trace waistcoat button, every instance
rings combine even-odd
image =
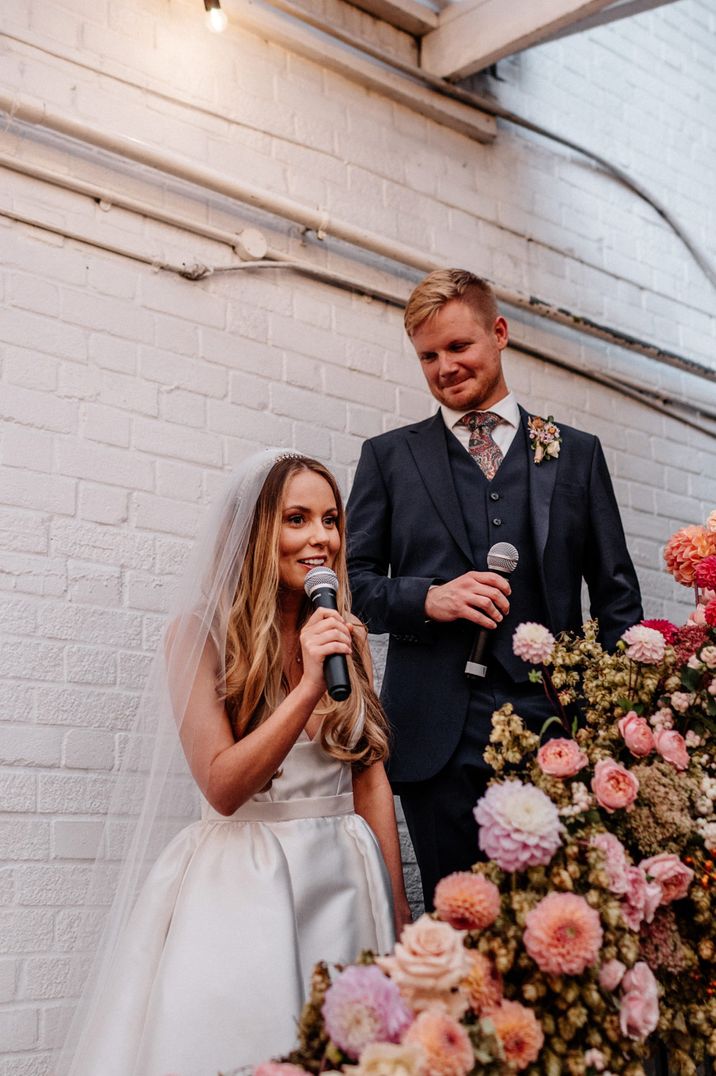
[[[500,499],[500,495],[496,492],[494,492],[494,491],[490,493],[490,499],[494,501],[498,501]]]
[[[502,520],[499,518],[493,518],[492,522],[494,526],[499,526],[502,524]]]

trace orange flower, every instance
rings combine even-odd
[[[667,569],[678,583],[689,587],[693,585],[695,569],[704,558],[716,552],[716,533],[701,525],[691,525],[681,529],[671,536],[664,549],[664,558]]]
[[[471,969],[468,975],[461,985],[463,992],[467,995],[471,1009],[478,1015],[486,1013],[500,1005],[502,998],[502,980],[493,963],[489,958],[477,951],[471,950],[470,955],[472,963]]]
[[[472,1046],[465,1028],[449,1015],[442,1010],[427,1010],[420,1013],[403,1038],[404,1044],[420,1046],[425,1054],[425,1071],[432,1076],[464,1076],[473,1069],[475,1062]]]
[[[468,872],[455,872],[442,879],[438,884],[435,891],[435,908],[440,918],[459,930],[484,929],[495,921],[500,909],[500,894],[495,884],[482,875]]]
[[[504,1049],[506,1060],[521,1071],[536,1060],[544,1041],[544,1034],[542,1028],[533,1011],[514,1001],[503,1000],[500,1006],[489,1014],[489,1018],[492,1022]]]

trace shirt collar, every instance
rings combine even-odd
[[[520,422],[519,408],[515,396],[511,391],[506,396],[489,408],[489,411],[498,415],[502,421],[517,429]],[[440,408],[446,427],[452,430],[465,414],[475,411],[481,411],[477,408],[469,408],[463,411],[455,411],[441,403]]]

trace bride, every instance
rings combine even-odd
[[[142,704],[137,730],[125,750],[124,767],[87,907],[88,922],[94,922],[118,840],[128,846],[103,945],[59,1062],[62,1076],[206,1076],[290,1050],[314,962],[350,962],[366,947],[385,953],[408,916],[391,793],[382,765],[388,749],[385,721],[371,685],[366,630],[350,615],[345,566],[343,507],[335,479],[323,465],[307,457],[267,450],[251,456],[235,475],[189,565],[181,598],[168,624]],[[302,587],[310,567],[330,566],[338,576],[338,611],[311,609]],[[330,654],[346,654],[353,691],[344,703],[327,696],[322,662]],[[180,827],[197,787],[200,793],[201,820]],[[147,784],[136,818],[131,818],[138,782]]]

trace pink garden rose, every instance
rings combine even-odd
[[[653,751],[655,745],[654,736],[648,722],[644,718],[639,716],[632,710],[619,720],[618,727],[627,748],[634,757],[645,757]]]
[[[622,983],[622,995],[620,1011],[620,1021],[622,1032],[625,1036],[637,1040],[643,1040],[656,1029],[659,1016],[658,989],[657,981],[648,965],[641,960],[623,976]]]
[[[601,760],[596,764],[592,784],[592,789],[600,805],[609,812],[630,807],[634,802],[637,796],[639,788],[639,783],[636,777],[611,758]]]
[[[537,763],[544,774],[558,778],[566,778],[576,775],[582,768],[588,764],[588,757],[579,747],[575,740],[563,738],[553,738],[541,746],[537,754]]]
[[[624,847],[619,839],[611,833],[605,832],[596,834],[590,839],[590,844],[600,850],[605,858],[605,867],[608,879],[608,887],[613,894],[624,894],[628,888],[628,879],[627,874],[629,866]]]
[[[638,931],[643,921],[650,923],[654,916],[656,910],[662,901],[662,894],[661,887],[658,882],[648,880],[645,872],[640,867],[632,866],[627,869],[627,889],[622,905],[622,915],[629,928]]]
[[[694,874],[693,870],[686,866],[675,854],[662,853],[641,861],[640,867],[648,876],[660,885],[662,892],[660,904],[667,904],[673,901],[681,899],[687,895]]]
[[[616,990],[623,978],[626,968],[622,962],[617,959],[611,959],[602,965],[599,974],[599,984],[602,989],[609,992]]]
[[[660,729],[655,732],[654,738],[656,749],[663,759],[680,771],[687,769],[689,764],[689,755],[684,738],[678,731],[671,729]]]
[[[435,920],[426,913],[415,922],[405,927],[392,955],[379,958],[377,963],[398,987],[403,997],[415,1012],[440,1007],[458,1019],[467,1008],[467,1000],[457,989],[462,980],[468,975],[471,967],[470,955],[463,942],[465,932],[456,930],[447,923]]]

